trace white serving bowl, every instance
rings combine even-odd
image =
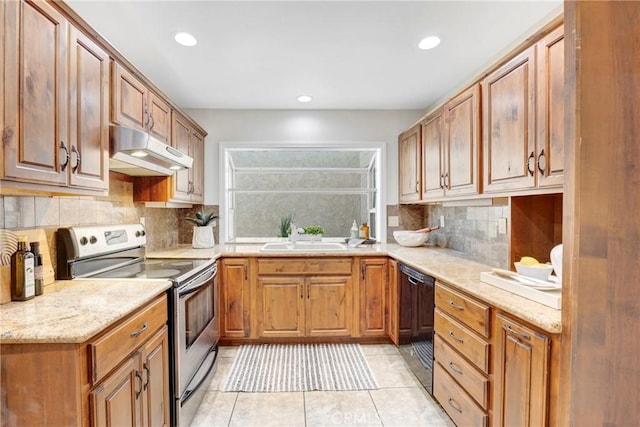
[[[519,262],[515,262],[514,264],[517,272],[522,275],[534,278],[541,280],[548,280],[553,270],[553,266],[545,264],[539,264],[531,266],[527,265],[523,265]]]
[[[393,232],[393,236],[397,243],[402,246],[411,247],[415,247],[423,245],[427,241],[429,233],[412,231],[406,230],[397,230]]]

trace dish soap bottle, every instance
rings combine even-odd
[[[35,297],[35,260],[34,256],[28,249],[26,237],[20,236],[18,239],[18,248],[11,258],[11,296],[13,301],[24,301]]]
[[[358,237],[359,229],[357,224],[355,220],[354,219],[353,224],[350,230],[350,238],[353,239],[357,239]]]

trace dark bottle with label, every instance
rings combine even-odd
[[[11,292],[12,300],[17,301],[24,301],[35,297],[35,257],[28,249],[26,237],[20,236],[18,239],[18,250],[12,255],[11,262]]]
[[[35,285],[35,295],[38,296],[43,294],[44,276],[43,260],[39,248],[40,242],[31,242],[30,245],[31,251],[34,256],[34,263],[35,267],[34,271]]]

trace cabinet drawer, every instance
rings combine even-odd
[[[329,258],[313,259],[295,258],[257,259],[258,268],[257,266],[258,275],[279,274],[331,274],[350,275],[352,270],[352,258],[342,258]]]
[[[474,402],[472,398],[454,381],[437,362],[434,366],[434,384],[433,386],[434,396],[457,426],[479,426],[486,427],[488,423],[488,416],[486,412]]]
[[[466,327],[444,314],[439,309],[435,309],[435,330],[438,335],[453,348],[463,355],[476,366],[485,373],[489,373],[489,343]]]
[[[435,359],[447,373],[459,383],[470,396],[486,410],[488,409],[489,399],[489,380],[461,356],[452,348],[445,343],[437,334],[434,338],[434,355]]]
[[[442,310],[466,325],[478,333],[488,338],[490,337],[490,311],[489,306],[464,295],[453,290],[445,287],[438,283],[436,287],[435,296],[435,305]]]
[[[139,312],[95,341],[89,343],[89,348],[91,360],[89,376],[94,384],[107,374],[160,328],[167,323],[167,296],[163,295],[150,303]]]

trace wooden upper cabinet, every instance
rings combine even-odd
[[[5,86],[4,103],[4,122],[2,126],[3,157],[1,178],[34,183],[62,186],[67,185],[70,149],[67,128],[68,123],[67,108],[68,81],[67,76],[68,22],[50,3],[24,0],[3,2],[4,14],[4,82]]]
[[[204,167],[205,169],[204,160],[205,156],[204,137],[201,133],[194,129],[191,134],[191,140],[192,156],[194,160],[191,172],[192,174],[192,186],[191,201],[195,203],[202,203],[204,195]]]
[[[564,144],[565,140],[564,127],[565,122],[564,105],[565,88],[564,75],[564,26],[560,26],[537,43],[537,104],[538,108],[537,127],[537,152],[536,163],[538,187],[562,187],[564,180]]]
[[[442,109],[429,116],[423,121],[422,132],[422,200],[438,199],[443,197],[445,193],[444,188],[444,173],[443,168],[445,160],[444,132],[444,128],[443,124],[444,120]]]
[[[398,140],[399,166],[399,197],[400,203],[408,203],[420,201],[422,191],[420,183],[421,175],[421,130],[422,126],[419,122],[411,128],[400,135]]]
[[[484,192],[491,193],[533,188],[535,184],[536,153],[535,155],[535,69],[535,45],[533,45],[485,78],[482,84],[483,93]]]
[[[145,84],[121,65],[114,61],[112,72],[114,82],[112,90],[112,122],[135,128],[148,132],[157,139],[169,145],[171,137],[171,108],[169,104],[147,88]]]
[[[70,109],[69,136],[71,154],[70,167],[71,171],[70,178],[71,185],[108,190],[108,161],[109,139],[108,129],[109,113],[109,57],[106,52],[99,47],[80,31],[72,27],[70,31],[70,67],[69,71],[70,91]]]
[[[173,118],[171,145],[179,151],[193,157],[191,151],[192,142],[191,139],[191,127],[184,117],[174,111]],[[192,170],[179,170],[172,176],[173,184],[173,193],[172,198],[177,200],[190,201],[191,187],[191,182]],[[194,157],[194,165],[196,159]]]
[[[172,114],[171,106],[161,98],[156,95],[152,92],[149,92],[148,99],[149,122],[148,127],[149,133],[153,136],[166,144],[170,144],[171,136]]]
[[[447,196],[465,196],[478,194],[480,190],[479,146],[480,118],[480,86],[477,84],[470,87],[446,103],[444,108],[446,132],[445,139],[445,159],[443,184]]]

